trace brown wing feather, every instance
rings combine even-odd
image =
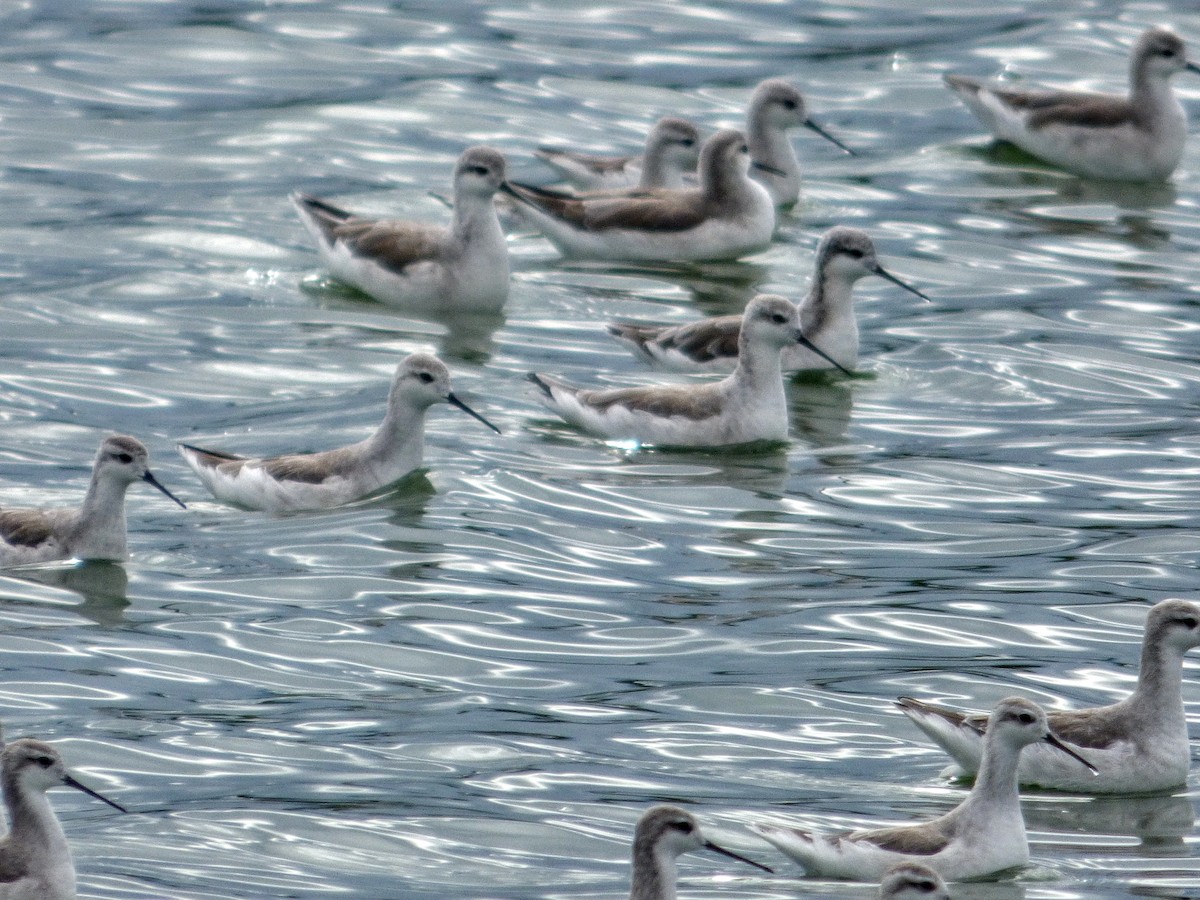
[[[912,855],[933,855],[944,849],[954,837],[953,828],[936,823],[930,823],[920,826],[898,826],[867,831],[853,832],[845,837],[854,840],[864,840],[885,850]]]
[[[353,464],[353,455],[345,448],[320,453],[287,455],[265,459],[261,462],[261,466],[266,473],[279,480],[294,481],[303,483],[320,484],[330,478],[342,476]]]
[[[48,517],[34,510],[0,510],[0,535],[9,545],[18,546],[37,547],[53,537],[53,531]]]
[[[1109,714],[1102,717],[1096,717],[1093,710],[1087,711],[1071,711],[1051,712],[1047,714],[1048,724],[1055,735],[1064,741],[1084,749],[1104,749],[1113,745],[1115,736],[1136,740],[1138,736],[1136,730],[1124,721],[1122,711],[1114,710]]]
[[[1134,120],[1137,115],[1135,108],[1123,98],[1094,93],[1050,91],[1009,91],[993,88],[992,93],[1013,109],[1031,112],[1028,124],[1031,129],[1038,129],[1054,124],[1067,124],[1082,127],[1112,127]]]
[[[578,395],[581,401],[600,410],[607,410],[616,404],[661,417],[677,416],[692,420],[702,420],[715,415],[715,405],[709,401],[709,392],[695,386],[679,386],[677,391],[658,386],[648,387],[619,388],[604,390],[580,391]]]
[[[354,218],[331,229],[332,236],[359,254],[372,259],[389,270],[399,273],[414,263],[435,258],[442,252],[446,242],[446,231],[423,224],[388,220],[374,220]]]
[[[658,343],[665,349],[676,348],[690,358],[704,363],[719,358],[733,358],[738,356],[741,316],[725,316],[705,320],[673,330]]]
[[[651,196],[619,199],[598,199],[584,202],[582,226],[592,230],[621,229],[668,232],[684,231],[696,227],[705,219],[704,195],[698,190],[661,191]]]

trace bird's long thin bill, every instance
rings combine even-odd
[[[1092,771],[1094,775],[1098,775],[1099,773],[1095,766],[1062,742],[1061,740],[1051,733],[1046,736],[1044,740],[1061,751],[1074,758]]]
[[[855,152],[816,123],[811,118],[804,122],[805,126],[837,146],[849,155],[858,156]]]
[[[453,393],[449,393],[446,399],[452,405],[460,409],[490,428],[498,434],[502,433],[499,428],[489,421],[483,416],[475,411],[458,398]]]
[[[186,509],[186,505],[169,491],[165,486],[161,484],[148,469],[143,476],[143,480],[156,488],[183,508]]]
[[[1189,61],[1185,65],[1186,69],[1195,73],[1200,74],[1200,66],[1195,63]]]
[[[758,161],[751,161],[751,167],[771,174],[780,177],[787,177],[787,173],[781,169]]]
[[[931,298],[880,267],[875,270],[875,274],[901,287],[928,302],[933,302]]]
[[[100,794],[94,790],[88,787],[69,775],[64,775],[63,783],[107,804],[124,813],[129,812],[124,807]]]
[[[714,843],[706,840],[704,845],[706,849],[740,861],[749,864],[769,873],[773,873],[772,869],[764,865],[749,859]]]
[[[817,346],[801,333],[797,333],[796,339],[798,343],[812,351],[827,361],[843,373],[853,377],[854,373],[836,361]]]

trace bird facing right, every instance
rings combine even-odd
[[[539,388],[538,400],[572,424],[607,438],[633,440],[641,444],[680,447],[713,447],[762,441],[785,441],[788,436],[788,409],[779,358],[784,348],[797,342],[809,343],[800,328],[799,312],[793,303],[777,295],[759,295],[746,306],[738,338],[740,351],[734,372],[718,382],[590,390],[532,372],[528,378]]]
[[[1200,645],[1200,603],[1170,598],[1150,608],[1145,625],[1137,685],[1132,695],[1113,705],[1074,711],[1049,711],[1049,725],[1069,746],[1084,752],[1101,770],[1094,777],[1056,752],[1036,746],[1023,753],[1017,774],[1022,784],[1094,794],[1151,792],[1181,787],[1187,780],[1191,755],[1182,691],[1183,658],[1187,651]],[[952,756],[957,764],[947,774],[972,776],[978,770],[989,722],[987,714],[970,714],[905,697],[897,701],[902,711],[924,732]]]
[[[300,453],[264,458],[250,458],[182,443],[178,445],[182,457],[217,498],[246,508],[279,513],[325,509],[358,500],[401,479],[422,464],[426,410],[438,402],[450,403],[499,433],[495,426],[460,400],[450,389],[450,372],[443,362],[430,354],[416,353],[400,361],[393,378],[384,419],[372,435],[355,444],[315,453]]]
[[[0,900],[75,900],[76,877],[71,852],[62,828],[45,793],[48,789],[61,785],[73,787],[123,812],[127,810],[79,782],[67,772],[59,752],[51,745],[36,740],[24,738],[8,742],[0,756],[0,782],[11,830],[0,842]]]
[[[945,879],[955,881],[981,877],[1027,864],[1029,851],[1015,772],[1022,749],[1042,741],[1074,759],[1076,765],[1094,770],[1090,763],[1064,745],[1049,729],[1044,711],[1024,698],[1012,697],[1000,701],[992,712],[979,775],[970,793],[954,810],[928,822],[832,835],[825,835],[802,829],[763,824],[751,826],[754,831],[805,867],[806,874],[861,881],[877,881],[897,862],[916,861],[934,867]]]
[[[928,301],[928,297],[881,267],[871,237],[859,229],[839,226],[825,232],[815,254],[813,279],[807,294],[799,304],[802,329],[807,339],[821,351],[816,352],[801,344],[789,346],[783,351],[782,366],[786,371],[834,368],[852,371],[858,360],[859,332],[853,301],[853,286],[862,276],[877,275]],[[629,344],[639,356],[662,368],[678,371],[731,371],[736,365],[742,316],[716,316],[677,326],[661,326],[615,323],[609,326],[610,333]]]
[[[0,508],[0,566],[12,566],[74,558],[88,560],[123,561],[128,557],[125,500],[128,487],[139,480],[152,485],[181,507],[187,507],[154,477],[149,468],[147,448],[135,438],[125,435],[110,435],[102,441],[95,457],[92,476],[82,505],[77,508]]]
[[[657,805],[644,812],[637,825],[632,850],[632,870],[630,900],[674,900],[676,893],[676,858],[689,850],[706,849],[746,863],[770,873],[771,869],[713,843],[704,836],[695,817],[685,810],[670,805]]]
[[[765,187],[749,178],[751,159],[746,138],[736,130],[722,130],[710,137],[701,150],[698,188],[675,190],[662,189],[635,196],[581,197],[517,183],[507,184],[501,188],[513,198],[516,211],[529,225],[542,232],[564,257],[637,262],[677,262],[734,259],[766,248],[770,244],[776,224],[775,206]]]
[[[947,74],[944,81],[998,139],[1010,142],[1035,156],[1080,176],[1127,181],[1156,181],[1168,178],[1180,163],[1187,133],[1186,112],[1171,90],[1170,77],[1186,69],[1200,74],[1200,67],[1188,60],[1184,43],[1172,30],[1154,27],[1142,34],[1132,49],[1128,96],[1047,90],[1031,90],[987,84],[975,78]]]

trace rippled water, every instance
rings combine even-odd
[[[709,3],[665,4],[247,2],[12,2],[0,6],[0,282],[5,298],[0,350],[0,502],[76,501],[101,433],[118,428],[148,442],[159,477],[192,505],[186,514],[149,489],[130,494],[132,561],[0,577],[0,716],[8,732],[58,740],[75,770],[136,813],[123,817],[79,794],[55,793],[88,897],[622,897],[633,821],[652,801],[692,802],[714,837],[779,869],[777,878],[695,853],[681,863],[687,896],[868,897],[868,887],[811,881],[740,826],[766,816],[822,827],[911,820],[951,808],[963,793],[937,777],[945,761],[889,704],[901,692],[982,708],[1017,690],[1055,708],[1104,702],[1130,689],[1146,604],[1195,588],[1200,457],[1196,426],[1200,138],[1194,136],[1171,186],[1116,188],[1084,183],[991,148],[939,80],[948,69],[1115,90],[1124,82],[1127,42],[1147,24],[1170,23],[1200,47],[1200,15],[1183,3]],[[794,137],[806,168],[805,200],[771,249],[747,262],[667,272],[564,265],[541,239],[515,234],[513,297],[500,319],[422,322],[328,282],[285,197],[302,188],[367,211],[444,220],[438,200],[460,148],[483,140],[504,149],[520,179],[548,178],[528,153],[535,141],[634,148],[650,121],[671,110],[711,127],[738,123],[752,85],[774,75],[795,81],[824,125],[864,154],[851,160],[807,133]],[[888,267],[935,298],[930,306],[876,278],[858,287],[865,378],[802,380],[791,386],[795,440],[775,454],[632,452],[587,438],[550,419],[524,388],[531,367],[585,382],[629,384],[655,379],[603,333],[610,318],[680,321],[738,309],[760,288],[801,295],[819,232],[838,222],[869,229]],[[247,453],[321,448],[361,438],[378,421],[396,359],[421,347],[445,356],[460,393],[505,430],[499,438],[445,406],[430,415],[427,470],[376,501],[316,516],[270,518],[211,503],[171,448],[189,437]],[[1036,865],[1017,882],[964,888],[958,896],[1054,898],[1200,895],[1192,794],[1108,801],[1034,793],[1025,802]],[[1200,82],[1181,75],[1176,86],[1189,109],[1200,107]],[[1188,704],[1200,703],[1195,663],[1185,672]]]

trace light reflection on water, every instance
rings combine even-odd
[[[868,897],[867,887],[806,881],[742,827],[765,816],[823,828],[909,820],[949,810],[963,791],[937,777],[945,762],[890,704],[902,692],[981,709],[1016,691],[1057,709],[1108,702],[1130,689],[1146,603],[1195,591],[1197,461],[1196,142],[1170,186],[1087,185],[985,142],[939,80],[953,69],[1112,89],[1124,82],[1125,43],[1145,25],[1167,21],[1200,44],[1200,16],[1178,7],[987,4],[495,4],[377,7],[331,2],[67,6],[30,0],[0,8],[1,281],[7,301],[0,355],[0,503],[78,502],[100,431],[127,430],[149,443],[156,474],[191,506],[186,515],[145,490],[129,495],[131,564],[41,567],[0,577],[0,717],[8,732],[60,740],[71,767],[137,814],[117,817],[84,796],[55,793],[88,897],[481,896],[624,897],[632,823],[652,801],[691,802],[720,842],[779,868],[773,879],[694,853],[681,863],[687,897]],[[771,249],[744,263],[647,269],[561,262],[541,239],[513,234],[513,296],[502,315],[423,322],[329,282],[286,202],[290,190],[308,190],[362,211],[443,220],[449,170],[463,145],[486,141],[504,150],[519,180],[548,178],[528,150],[537,142],[628,150],[663,112],[687,114],[707,128],[740,124],[745,96],[765,76],[794,79],[821,122],[862,153],[856,160],[798,134],[806,194]],[[522,374],[534,368],[592,384],[637,384],[656,379],[603,332],[610,319],[680,322],[739,310],[757,290],[802,294],[819,232],[838,222],[868,229],[889,269],[935,298],[928,306],[873,278],[858,287],[863,378],[803,377],[790,386],[794,442],[768,453],[672,453],[602,444],[557,423],[526,393]],[[191,438],[250,454],[328,447],[356,440],[376,426],[397,356],[433,348],[452,366],[456,391],[505,431],[483,436],[451,409],[430,412],[425,472],[364,503],[320,515],[273,518],[237,512],[207,499],[170,445]],[[1031,795],[1025,803],[1036,866],[1017,883],[962,886],[958,898],[1181,896],[1197,892],[1191,793],[1126,800]],[[1177,91],[1194,108],[1200,88],[1181,75]],[[1200,699],[1189,661],[1184,697]]]

